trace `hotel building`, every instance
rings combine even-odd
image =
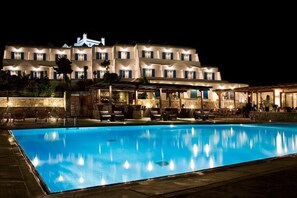
[[[138,78],[146,77],[150,83],[179,84],[186,85],[211,87],[209,91],[189,90],[181,94],[175,95],[169,95],[163,92],[161,95],[166,104],[166,98],[171,97],[173,100],[181,97],[186,108],[199,108],[200,103],[196,101],[202,98],[207,106],[206,108],[231,108],[238,107],[246,102],[246,97],[244,93],[235,93],[233,90],[240,87],[247,87],[248,84],[232,83],[222,80],[219,68],[211,66],[202,66],[199,60],[199,56],[194,48],[165,45],[145,44],[135,44],[131,45],[123,44],[116,44],[112,46],[106,46],[104,37],[99,41],[86,38],[88,34],[83,34],[83,38],[77,38],[77,42],[72,46],[66,44],[61,47],[31,46],[15,45],[6,45],[3,58],[3,69],[13,75],[21,75],[26,74],[33,78],[42,78],[47,77],[54,80],[61,78],[55,71],[56,61],[61,57],[67,57],[72,63],[72,70],[71,79],[75,80],[86,79],[102,78],[106,70],[101,66],[101,62],[105,60],[110,60],[110,72],[116,73],[123,79],[132,81]],[[147,97],[154,100],[154,95],[152,94]],[[138,103],[146,103],[140,100]],[[148,106],[155,106],[153,103]],[[82,75],[87,74],[87,76]]]

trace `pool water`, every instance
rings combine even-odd
[[[158,125],[124,126],[89,127],[69,128],[53,128],[12,130],[13,135],[35,168],[51,193],[84,188],[128,182],[184,173],[256,160],[296,153],[297,149],[297,125],[233,124],[203,124],[193,125],[187,124],[185,125]]]

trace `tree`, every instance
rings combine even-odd
[[[119,74],[114,73],[110,73],[109,72],[105,73],[103,77],[104,81],[105,82],[111,84],[114,82],[116,82],[120,81],[121,78],[117,75]]]
[[[88,66],[84,66],[84,76],[83,80],[87,80],[87,74]]]
[[[63,74],[63,78],[65,81],[66,85],[66,89],[68,89],[68,82],[69,84],[71,79],[68,77],[68,73],[70,76],[72,72],[73,72],[71,64],[73,63],[68,59],[64,57],[62,57],[60,58],[56,61],[57,67],[54,68],[54,70],[59,74],[57,75]]]
[[[108,71],[109,73],[110,65],[110,60],[103,60],[105,61],[101,62],[101,66],[105,68],[107,73]]]

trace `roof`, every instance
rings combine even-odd
[[[114,82],[112,83],[112,87],[113,91],[128,91],[133,92],[136,90],[143,92],[154,92],[161,89],[163,93],[184,92],[185,92],[190,89],[203,90],[208,90],[213,87],[207,86],[197,86],[189,85],[171,84],[151,83],[146,84],[142,84],[138,82],[131,82],[121,81],[119,82]],[[102,81],[98,83],[89,87],[91,89],[109,89],[109,83],[107,83]]]
[[[245,87],[235,88],[234,91],[239,92],[263,92],[272,91],[276,89],[284,89],[297,88],[297,83],[293,83],[289,84],[281,84],[266,86],[259,86]]]

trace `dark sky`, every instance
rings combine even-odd
[[[59,46],[65,43],[72,45],[78,36],[87,33],[89,38],[99,40],[102,36],[106,38],[106,45],[112,45],[116,42],[130,44],[134,42],[140,43],[165,44],[192,47],[197,50],[202,65],[209,65],[218,67],[221,72],[222,79],[231,82],[247,83],[251,85],[268,85],[272,84],[297,82],[295,70],[296,66],[296,39],[297,35],[296,26],[296,16],[293,5],[285,5],[275,4],[217,5],[216,8],[206,9],[189,4],[172,10],[168,9],[164,10],[160,7],[146,7],[141,12],[136,9],[131,9],[116,13],[116,11],[108,10],[104,13],[99,12],[81,13],[77,16],[67,16],[62,13],[59,17],[40,11],[32,13],[26,12],[23,23],[16,23],[12,20],[3,20],[0,32],[2,46],[8,43],[45,45],[49,43]],[[35,15],[40,16],[41,23],[34,19]],[[1,50],[1,59],[4,50]]]

